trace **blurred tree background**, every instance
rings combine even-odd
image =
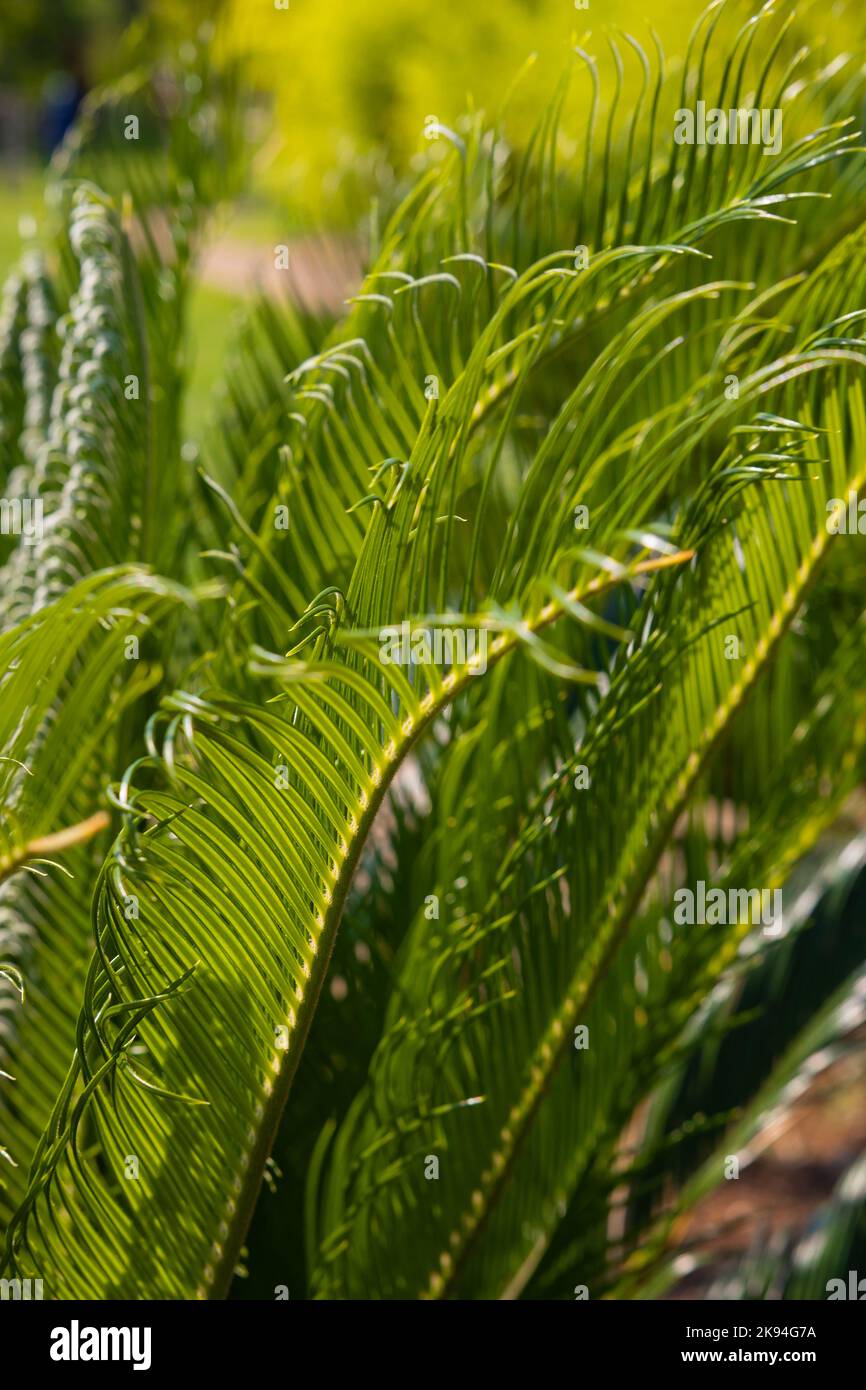
[[[631,34],[654,59],[656,38],[669,57],[668,71],[678,70],[692,28],[704,7],[700,0],[672,0],[649,16],[640,0],[504,0],[495,6],[458,0],[385,0],[372,6],[353,0],[136,0],[9,0],[0,13],[0,151],[7,194],[0,215],[0,271],[17,256],[17,220],[42,193],[34,173],[59,142],[87,90],[125,75],[137,56],[200,42],[247,57],[249,80],[256,90],[256,158],[247,198],[235,211],[237,237],[265,238],[327,228],[353,231],[365,227],[372,199],[391,204],[402,184],[432,153],[424,128],[430,116],[457,129],[468,110],[482,109],[494,117],[507,103],[509,138],[518,145],[529,142],[538,111],[580,47],[609,67],[613,40],[622,54],[622,104],[638,97],[642,78],[640,60],[623,35]],[[792,51],[827,22],[841,50],[858,42],[850,6],[806,4],[792,19],[787,41]],[[588,66],[575,61],[561,131],[570,131],[575,159],[591,90]],[[724,0],[715,19],[719,37],[736,32],[752,12],[751,0]],[[601,116],[613,86],[603,82]]]
[[[571,48],[592,29],[618,24],[651,43],[645,8],[635,0],[590,0],[590,8],[577,8],[572,0],[501,0],[496,6],[453,0],[417,4],[415,0],[390,0],[373,6],[353,0],[291,0],[290,22],[268,26],[265,45],[258,4],[243,0],[229,0],[229,42],[249,52],[262,85],[274,93],[274,135],[268,177],[275,187],[290,187],[301,205],[318,215],[334,214],[334,196],[339,173],[375,158],[402,173],[421,149],[425,119],[432,114],[449,126],[469,107],[498,112],[530,56],[533,67],[516,86],[509,103],[509,132],[528,138],[540,107],[538,94],[550,92],[563,71]],[[651,18],[664,44],[687,33],[702,7],[693,0],[671,0]]]
[[[542,100],[562,74],[576,45],[605,61],[610,39],[617,40],[624,60],[622,102],[639,91],[640,65],[622,35],[626,30],[653,55],[655,33],[667,54],[684,53],[689,32],[705,6],[698,0],[671,0],[650,15],[638,0],[501,0],[496,6],[459,0],[385,0],[372,6],[355,0],[148,0],[10,0],[0,15],[0,158],[21,165],[48,152],[59,136],[77,95],[128,70],[130,50],[145,40],[175,48],[200,34],[202,25],[220,18],[212,42],[249,56],[250,79],[260,91],[260,149],[252,192],[254,207],[277,207],[281,223],[298,229],[328,225],[354,226],[366,213],[370,194],[411,171],[423,154],[425,122],[431,115],[450,126],[472,107],[495,114],[507,100],[510,138],[528,141]],[[850,7],[807,5],[793,18],[789,42],[792,47],[825,23],[831,26],[840,51],[857,40]],[[753,9],[748,0],[726,0],[717,18],[718,35],[736,32]],[[589,87],[586,69],[574,74],[570,99],[573,111],[586,110]]]
[[[197,47],[244,59],[250,111],[248,138],[252,156],[246,189],[214,221],[193,293],[188,429],[200,435],[234,326],[254,287],[267,281],[275,244],[292,242],[293,262],[309,300],[337,310],[386,218],[419,170],[446,153],[447,141],[424,138],[430,117],[459,133],[473,109],[495,118],[507,107],[508,140],[516,152],[529,146],[537,117],[563,73],[571,73],[558,136],[563,161],[579,161],[593,89],[587,56],[597,61],[601,75],[598,120],[604,120],[612,100],[625,108],[639,99],[643,78],[640,54],[625,35],[633,37],[653,62],[660,44],[668,73],[677,74],[704,0],[671,0],[650,15],[638,0],[502,0],[496,6],[463,0],[382,0],[374,5],[354,0],[114,0],[7,0],[0,11],[0,155],[4,192],[0,208],[0,275],[5,275],[46,216],[44,170],[88,93],[106,84],[126,81],[159,54],[167,63]],[[808,0],[790,16],[784,43],[791,54],[817,34],[830,31],[839,54],[859,47],[855,6]],[[723,0],[712,17],[719,39],[730,41],[752,14],[753,0]],[[610,76],[619,63],[622,70],[619,97]]]
[[[49,153],[62,137],[85,90],[113,75],[119,40],[141,10],[140,0],[10,0],[0,16],[0,144],[4,157],[26,157],[39,149]]]

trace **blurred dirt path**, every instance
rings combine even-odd
[[[712,1281],[740,1262],[757,1237],[795,1240],[805,1231],[820,1205],[830,1199],[842,1173],[866,1148],[866,1052],[861,1049],[836,1062],[812,1082],[787,1113],[756,1142],[757,1158],[742,1170],[737,1182],[724,1182],[694,1210],[684,1236],[707,1261],[681,1280],[669,1296],[678,1299],[704,1298]]]

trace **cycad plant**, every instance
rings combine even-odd
[[[42,516],[41,532],[4,539],[2,704],[4,811],[0,910],[4,1275],[39,1278],[54,1298],[275,1298],[545,1298],[658,1296],[675,1279],[689,1209],[743,1164],[768,1118],[834,1057],[866,1016],[866,936],[847,906],[865,856],[856,803],[866,744],[866,622],[856,496],[866,486],[864,172],[855,119],[864,99],[863,51],[840,56],[767,8],[740,28],[716,5],[699,19],[679,66],[627,36],[608,40],[605,61],[580,46],[525,150],[508,144],[507,113],[431,129],[429,166],[383,227],[363,285],[338,321],[265,300],[243,326],[211,428],[194,448],[183,431],[185,296],[208,209],[236,187],[239,84],[223,70],[180,85],[195,109],[166,114],[135,87],[154,143],[146,161],[121,145],[130,84],[96,102],[54,172],[56,235],[6,285],[0,341],[4,490]],[[821,1293],[864,1235],[856,1168],[795,1264],[763,1250],[725,1286],[726,1296]],[[675,111],[710,105],[783,112],[783,144],[678,144]]]

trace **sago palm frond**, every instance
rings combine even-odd
[[[161,316],[134,287],[154,283],[154,246],[134,252],[107,198],[76,192],[70,245],[114,258],[113,374],[99,399],[105,454],[75,467],[76,418],[55,395],[58,517],[74,488],[87,487],[88,523],[8,562],[25,609],[4,640],[35,662],[70,611],[83,624],[82,584],[130,584],[135,614],[181,597],[171,581],[213,565],[220,576],[183,632],[189,660],[147,721],[100,763],[83,755],[81,780],[110,778],[120,832],[97,871],[79,870],[93,893],[94,951],[28,1135],[29,1167],[17,1182],[3,1265],[65,1297],[220,1297],[230,1290],[275,1142],[307,1155],[307,1290],[320,1297],[568,1296],[576,1283],[601,1293],[664,1275],[670,1225],[718,1173],[718,1148],[693,1160],[676,1213],[658,1209],[659,1153],[684,1124],[672,1091],[721,1019],[713,988],[739,977],[747,951],[771,952],[744,908],[711,925],[678,920],[674,892],[700,880],[786,892],[863,775],[866,657],[854,540],[833,534],[827,504],[866,487],[864,277],[848,268],[861,245],[863,165],[849,111],[863,97],[860,67],[791,52],[786,27],[764,11],[727,52],[716,50],[712,6],[674,83],[629,40],[646,82],[637,109],[620,110],[620,49],[603,121],[596,60],[576,55],[591,82],[576,176],[556,161],[570,73],[521,157],[480,117],[440,136],[449,147],[394,212],[361,290],[335,325],[265,305],[241,338],[247,361],[224,393],[222,444],[206,443],[201,478],[178,487],[119,408],[115,379],[136,350],[151,359]],[[344,913],[358,911],[356,872],[383,829],[395,785],[423,775],[425,839],[396,921],[351,1085],[295,1114],[290,1093],[310,1036],[339,1053],[317,1012]],[[753,146],[715,150],[673,143],[665,112],[705,83],[728,105],[784,106],[787,138],[773,160]],[[717,1142],[748,1142],[789,1079],[840,1026],[839,1004],[857,976],[853,959],[769,1068],[737,1097],[743,1114]],[[23,280],[9,285],[0,348],[14,428],[2,437],[10,468],[24,468]],[[641,1102],[652,1102],[619,1244],[608,1233],[624,1132]],[[36,747],[74,715],[81,665],[71,664],[69,696],[35,705]],[[119,494],[103,483],[116,463],[142,526],[117,552]],[[182,496],[194,504],[180,555],[159,532],[161,516]],[[128,559],[154,563],[168,578],[92,575]],[[450,654],[439,660],[415,638],[448,629]],[[9,736],[25,730],[25,698],[10,701]],[[76,823],[59,797],[53,826]],[[78,301],[100,282],[85,269]]]

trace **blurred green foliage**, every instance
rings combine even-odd
[[[158,0],[29,0],[4,8],[0,21],[0,81],[37,95],[49,74],[76,67],[90,83],[115,77],[132,51],[152,43],[177,49],[195,42],[205,21],[215,21],[213,48],[247,55],[258,98],[251,134],[260,145],[254,190],[259,205],[277,206],[285,232],[312,225],[356,224],[367,212],[371,196],[392,199],[395,181],[417,173],[431,153],[424,126],[431,115],[448,126],[458,126],[466,111],[481,108],[494,117],[507,102],[509,139],[519,147],[529,141],[538,110],[570,62],[573,70],[563,127],[579,136],[592,96],[588,68],[573,56],[580,47],[605,69],[612,67],[611,43],[616,43],[623,66],[622,103],[635,99],[641,85],[641,61],[624,36],[629,33],[654,60],[656,34],[673,72],[680,68],[692,28],[705,8],[703,0],[670,0],[651,14],[639,0],[503,0],[494,6],[457,0],[382,0],[374,5],[358,0]],[[851,7],[806,2],[790,20],[787,44],[792,52],[831,25],[839,53],[857,42]],[[719,37],[732,37],[752,13],[751,0],[720,0],[716,22]],[[119,42],[124,25],[132,25],[132,44]],[[602,116],[613,84],[602,83]],[[562,154],[577,157],[578,144]]]
[[[288,0],[289,9],[277,9],[277,0],[226,0],[228,43],[251,54],[255,76],[274,103],[265,123],[261,174],[268,187],[312,220],[351,220],[361,212],[364,191],[388,179],[391,166],[399,175],[417,166],[425,147],[424,124],[431,114],[450,127],[472,106],[495,116],[509,94],[508,136],[519,144],[529,138],[539,110],[579,44],[606,66],[610,64],[609,40],[617,42],[624,65],[623,102],[640,89],[640,63],[621,33],[627,31],[654,57],[654,30],[667,54],[679,55],[667,68],[679,70],[691,29],[706,7],[702,0],[670,0],[651,11],[638,0],[588,0],[588,8],[577,8],[574,0],[501,0],[495,5],[454,0],[384,0],[375,4],[354,0]],[[856,40],[850,11],[805,4],[793,18],[788,39],[793,48],[821,33],[830,17],[839,51]],[[717,21],[719,35],[733,35],[755,10],[748,0],[724,0]],[[591,88],[585,66],[577,62],[571,85],[569,128],[587,112]],[[514,87],[515,80],[532,54],[536,59]]]

